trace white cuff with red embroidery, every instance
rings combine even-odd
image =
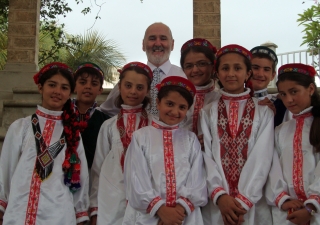
[[[194,206],[192,202],[188,199],[184,197],[183,197],[179,196],[181,197],[177,200],[177,203],[181,204],[185,209],[188,216],[189,214],[190,216],[191,212],[195,211],[194,210]]]
[[[313,204],[316,208],[318,213],[319,211],[320,213],[320,196],[316,195],[310,195],[308,199],[304,202],[304,205],[311,204]]]
[[[244,196],[239,193],[236,197],[235,195],[235,198],[242,206],[245,210],[249,210],[253,205],[253,204],[248,198]]]
[[[0,200],[0,211],[5,212],[7,206],[7,202]]]
[[[225,188],[219,187],[215,189],[214,189],[210,196],[213,201],[214,205],[217,205],[217,199],[222,195],[227,194],[227,192],[223,189]]]
[[[89,211],[90,215],[89,216],[91,217],[95,215],[97,215],[98,211],[98,207],[91,207]]]
[[[277,197],[275,201],[276,206],[280,209],[281,209],[283,203],[287,200],[291,199],[291,198],[288,194],[287,192],[281,192]]]
[[[159,197],[157,197],[152,200],[147,208],[146,212],[150,214],[151,216],[155,216],[156,213],[160,207],[164,204],[165,204],[165,201],[160,198],[162,197],[157,196]]]
[[[88,213],[87,211],[83,212],[80,212],[76,213],[76,222],[78,223],[82,222],[87,221],[89,220]]]

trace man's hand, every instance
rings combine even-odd
[[[291,209],[298,210],[304,207],[304,205],[302,201],[295,199],[291,199],[293,200],[288,200],[283,203],[281,207],[282,210],[287,211]]]
[[[176,224],[181,225],[183,221],[185,216],[184,213],[180,212],[176,207],[168,207],[164,205],[162,205],[158,210],[156,214],[158,215],[161,221],[158,222],[158,224],[160,223],[161,225],[161,222],[166,225]]]
[[[287,216],[287,220],[288,220],[293,223],[298,225],[302,225],[306,224],[310,221],[311,217],[310,213],[304,208],[296,211]]]

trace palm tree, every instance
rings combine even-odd
[[[75,69],[80,64],[84,62],[92,62],[100,66],[104,72],[106,81],[111,83],[115,82],[113,76],[116,69],[122,67],[125,62],[125,58],[123,54],[119,51],[115,42],[111,40],[107,40],[104,35],[102,35],[96,31],[88,31],[87,33],[75,37],[75,42],[70,43],[66,53],[66,57],[64,62],[70,66]]]
[[[7,60],[7,33],[3,31],[0,31],[0,70],[4,69],[5,64]]]

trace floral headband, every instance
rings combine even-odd
[[[203,46],[209,48],[215,55],[217,51],[216,47],[211,44],[208,40],[200,38],[195,38],[193,39],[192,39],[184,43],[181,48],[181,53],[182,53],[187,49],[193,46]]]
[[[157,84],[156,87],[158,90],[159,92],[161,88],[165,86],[171,86],[169,85],[179,86],[183,88],[184,88],[191,93],[192,97],[194,97],[196,92],[196,88],[195,87],[190,81],[185,78],[178,76],[169,76],[162,80],[161,83]]]
[[[275,63],[277,66],[278,60],[276,53],[271,49],[265,46],[258,46],[253,48],[249,51],[253,54],[252,55],[260,53],[265,54],[271,57],[272,59]]]
[[[80,69],[87,68],[92,68],[96,70],[102,77],[103,78],[104,78],[104,74],[101,68],[97,65],[93,63],[89,62],[85,62],[85,63],[80,64],[74,73],[75,74],[77,74],[78,73]]]
[[[311,77],[315,77],[317,73],[314,67],[313,67],[309,65],[298,63],[293,63],[289,64],[286,64],[281,66],[278,70],[278,76],[279,76],[285,73],[295,72],[298,73],[305,75],[307,75]]]
[[[250,60],[251,60],[252,56],[251,52],[245,48],[239,45],[233,44],[229,45],[227,45],[218,50],[217,55],[216,53],[217,58],[219,58],[223,55],[227,53],[238,53],[242,55]]]
[[[33,77],[35,84],[39,84],[40,77],[46,72],[52,69],[55,69],[60,68],[68,71],[69,72],[70,72],[71,77],[73,73],[71,68],[67,65],[63,63],[57,62],[53,62],[51,63],[50,63],[46,65],[37,73],[33,76]]]
[[[143,63],[139,62],[131,62],[127,64],[123,67],[124,68],[118,70],[118,71],[120,74],[121,77],[122,73],[122,72],[131,67],[139,67],[145,70],[148,74],[151,80],[153,79],[153,73],[149,66]]]

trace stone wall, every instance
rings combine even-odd
[[[208,40],[215,46],[219,49],[221,46],[221,23],[220,4],[220,0],[193,0],[193,38],[204,38]]]

